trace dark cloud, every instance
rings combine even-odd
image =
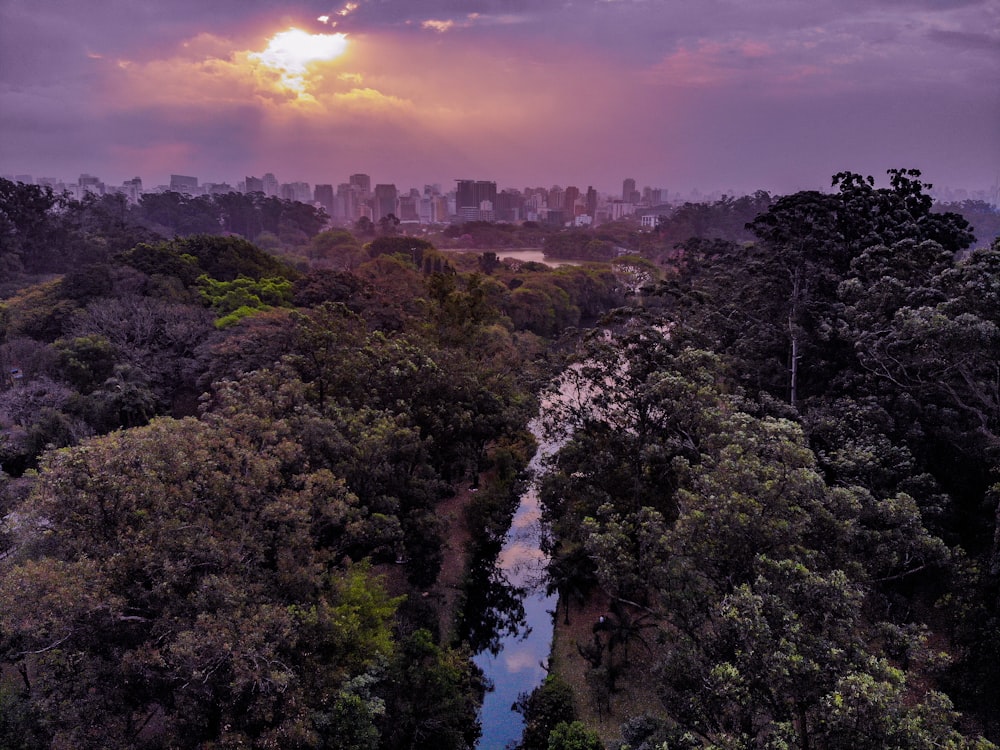
[[[931,29],[928,33],[928,37],[932,40],[964,51],[971,50],[983,51],[995,55],[1000,55],[1000,35],[977,32],[957,31],[938,29]],[[994,59],[996,67],[1000,67],[1000,57]]]

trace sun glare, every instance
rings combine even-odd
[[[272,36],[265,50],[259,53],[251,53],[250,58],[279,73],[283,86],[302,93],[305,89],[305,74],[310,63],[333,59],[343,54],[347,46],[347,39],[344,33],[324,34],[311,34],[296,28],[291,28]]]

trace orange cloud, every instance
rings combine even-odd
[[[185,42],[174,56],[144,62],[124,60],[118,61],[119,74],[111,79],[106,95],[106,106],[119,109],[129,109],[135,107],[216,107],[229,105],[256,106],[269,110],[280,108],[322,109],[362,85],[362,74],[338,69],[347,46],[347,37],[343,33],[314,35],[294,28],[273,35],[261,50],[234,49],[231,40],[204,34]],[[368,103],[377,97],[369,85],[358,98]]]
[[[441,33],[448,31],[455,26],[455,22],[452,20],[440,21],[442,20],[426,20],[421,23],[421,27],[425,29],[431,29]]]
[[[249,53],[247,58],[279,73],[282,84],[287,88],[301,92],[305,92],[306,80],[310,65],[319,62],[332,60],[342,55],[347,46],[347,36],[341,33],[331,34],[310,34],[295,27],[273,35],[264,51]]]
[[[393,154],[398,163],[407,163],[417,154],[451,172],[453,163],[493,171],[497,159],[509,162],[513,154],[562,172],[567,159],[589,164],[602,157],[592,144],[606,140],[606,133],[620,125],[618,114],[629,92],[621,87],[615,71],[578,49],[547,47],[542,53],[506,42],[450,36],[445,46],[438,35],[401,33],[368,36],[351,34],[349,46],[340,57],[307,61],[289,78],[288,66],[266,60],[267,39],[241,44],[216,37],[195,38],[159,60],[133,60],[126,68],[110,70],[102,107],[149,123],[169,141],[178,128],[197,134],[207,151],[277,154],[290,165],[300,163],[302,169],[315,170],[318,158],[359,168]],[[190,161],[206,163],[205,150]]]

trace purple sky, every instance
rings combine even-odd
[[[567,184],[618,192],[624,177],[668,190],[789,191],[827,186],[833,173],[847,169],[882,178],[889,167],[917,167],[936,185],[989,190],[1000,176],[1000,2],[989,0],[362,0],[347,3],[307,0],[0,0],[0,173],[59,177],[72,181],[83,171],[115,184],[139,174],[146,185],[165,183],[172,172],[233,184],[247,175],[273,171],[280,181],[340,182],[356,171],[403,188],[463,178],[496,180],[501,187]],[[265,52],[275,35],[294,27],[303,32],[284,68]],[[343,54],[328,52],[341,43],[331,35],[346,34]],[[307,60],[301,53],[307,43],[322,48]]]

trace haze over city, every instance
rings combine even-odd
[[[623,177],[678,191],[790,191],[828,186],[831,174],[847,169],[882,178],[889,167],[917,167],[935,185],[992,191],[1000,169],[1000,6],[990,0],[841,2],[672,2],[667,0],[580,2],[545,0],[271,2],[261,0],[69,2],[65,0],[3,0],[0,9],[0,172],[73,179],[79,173],[99,174],[110,185],[140,174],[148,185],[166,182],[170,174],[195,174],[203,181],[234,182],[246,175],[275,171],[284,180],[335,183],[357,171],[397,185],[450,184],[462,177],[495,180],[501,186],[577,184],[617,193]]]

